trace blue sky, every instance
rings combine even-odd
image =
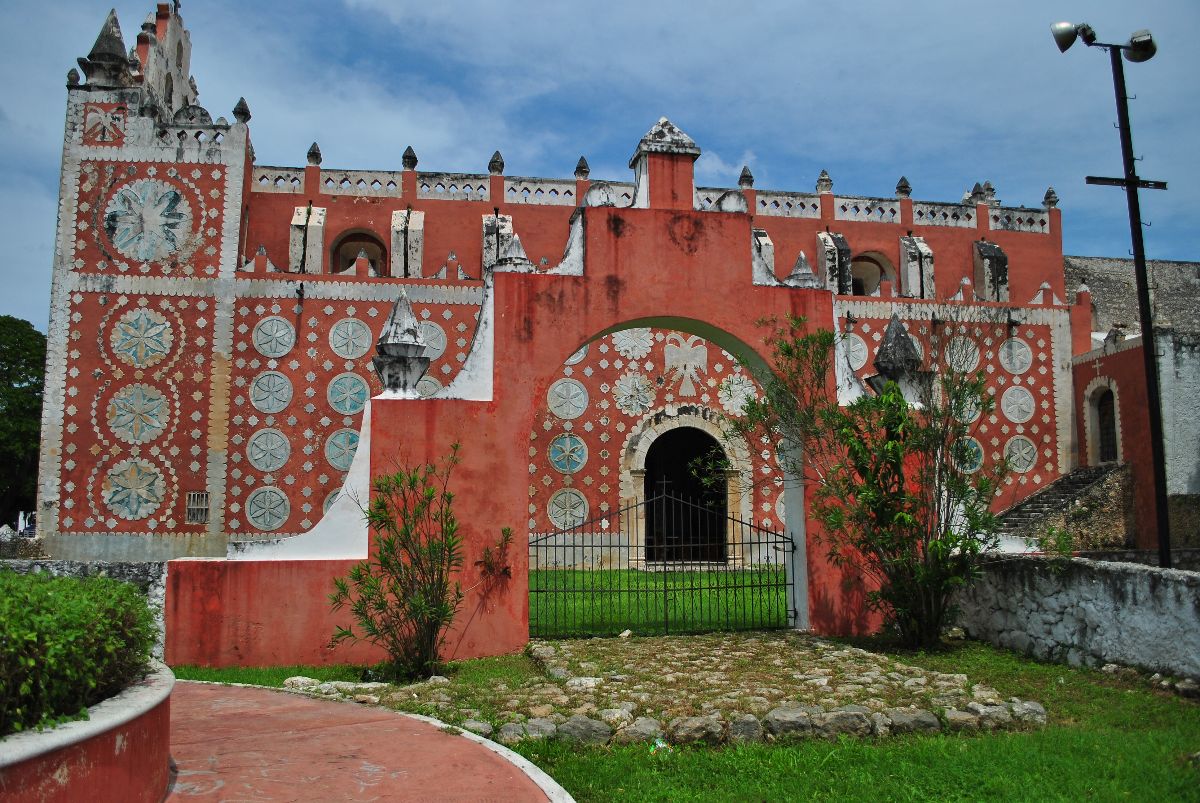
[[[1171,183],[1170,191],[1142,194],[1148,256],[1161,259],[1200,260],[1195,224],[1200,208],[1200,4],[1192,0],[1099,0],[967,3],[960,0],[823,2],[533,2],[523,3],[378,0],[185,0],[181,11],[194,41],[192,67],[204,107],[228,118],[238,97],[245,96],[253,113],[251,132],[259,164],[302,165],[309,143],[319,141],[327,168],[399,169],[401,153],[411,143],[424,170],[483,172],[493,150],[503,151],[509,175],[569,176],[580,154],[588,157],[594,178],[628,180],[627,160],[641,135],[663,114],[689,133],[705,152],[696,167],[701,184],[733,187],[742,164],[749,164],[759,188],[810,191],[821,168],[829,171],[839,193],[890,197],[899,175],[907,175],[917,199],[955,201],[976,181],[992,180],[1003,204],[1038,206],[1049,184],[1061,197],[1068,254],[1127,256],[1130,238],[1122,191],[1084,185],[1085,174],[1118,175],[1122,168],[1107,54],[1079,45],[1060,56],[1047,30],[1058,19],[1090,22],[1103,40],[1125,41],[1136,28],[1152,29],[1160,51],[1151,62],[1127,66],[1139,174]],[[6,0],[0,10],[0,66],[7,77],[0,105],[0,234],[7,245],[0,310],[46,328],[67,70],[90,49],[109,5],[81,0]],[[128,45],[153,3],[123,1],[116,7]]]

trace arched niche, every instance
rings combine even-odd
[[[884,254],[877,252],[865,252],[854,257],[851,262],[852,294],[858,296],[881,296],[881,282],[889,282],[895,289],[896,277],[895,269],[890,260]]]
[[[356,261],[360,254],[365,254],[368,264],[368,276],[374,277],[387,275],[387,250],[382,240],[370,231],[356,229],[344,232],[336,239],[330,253],[330,272],[335,275],[353,275]]]

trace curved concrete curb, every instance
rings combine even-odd
[[[169,761],[167,740],[170,724],[170,697],[176,678],[166,665],[151,660],[151,673],[118,694],[89,708],[87,720],[69,722],[45,731],[28,731],[10,735],[0,741],[0,793],[16,795],[15,799],[43,799],[42,795],[63,792],[67,785],[77,789],[92,789],[94,800],[159,800],[166,789]],[[103,787],[97,793],[96,782]],[[161,776],[161,789],[156,779]]]
[[[519,754],[500,744],[474,733],[431,717],[388,709],[384,706],[370,706],[391,711],[397,715],[417,720],[444,730],[453,730],[463,737],[477,743],[496,754],[517,768],[541,789],[551,803],[574,803],[574,798],[548,774]],[[301,696],[306,698],[361,707],[363,704],[344,699],[331,699],[308,693],[303,690],[235,683],[224,683],[212,681],[185,681],[198,684],[263,689]]]
[[[115,729],[152,709],[169,696],[175,684],[175,677],[167,665],[151,660],[151,674],[116,695],[89,708],[87,720],[68,722],[45,731],[27,731],[9,735],[0,740],[0,768],[5,768],[50,752],[70,746]]]

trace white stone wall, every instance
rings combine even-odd
[[[1157,334],[1158,365],[1163,419],[1167,489],[1169,495],[1200,494],[1200,417],[1195,413],[1196,400],[1200,398],[1200,334],[1159,330]]]
[[[1179,571],[1133,564],[1099,562],[1077,558],[1059,561],[1044,558],[1014,557],[988,564],[981,579],[959,596],[960,623],[969,636],[1046,659],[1061,660],[1069,664],[1094,666],[1110,663],[1135,666],[1171,675],[1200,678],[1200,572]]]

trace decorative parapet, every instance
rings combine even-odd
[[[695,203],[694,205],[697,210],[706,211],[712,209],[716,203],[717,199],[724,194],[728,190],[721,188],[703,188],[697,187],[695,191]]]
[[[252,177],[251,184],[253,192],[266,192],[300,194],[304,192],[304,171],[298,168],[267,166],[255,166],[252,170]]]
[[[399,197],[402,193],[400,179],[401,173],[392,171],[354,171],[322,170],[320,176],[320,189],[323,193],[331,195],[371,195],[391,197]]]
[[[504,190],[504,200],[508,203],[539,205],[550,205],[573,206],[577,205],[576,184],[574,180],[569,180],[523,177],[514,177],[505,179]]]
[[[834,208],[835,220],[841,220],[875,222],[896,223],[900,222],[900,203],[895,199],[885,199],[850,196],[836,196],[834,200]]]
[[[453,200],[458,201],[490,201],[489,176],[473,174],[435,173],[419,173],[417,184],[417,199]]]
[[[965,228],[976,228],[976,211],[974,206],[966,206],[959,204],[947,204],[924,202],[913,202],[913,224]]]
[[[992,208],[989,218],[990,229],[994,231],[1013,231],[1043,233],[1049,233],[1049,215],[1047,210],[1021,207],[1015,208],[1001,208]]]
[[[755,214],[770,216],[819,219],[821,215],[819,196],[815,194],[769,191],[759,191],[757,195],[757,206]]]

